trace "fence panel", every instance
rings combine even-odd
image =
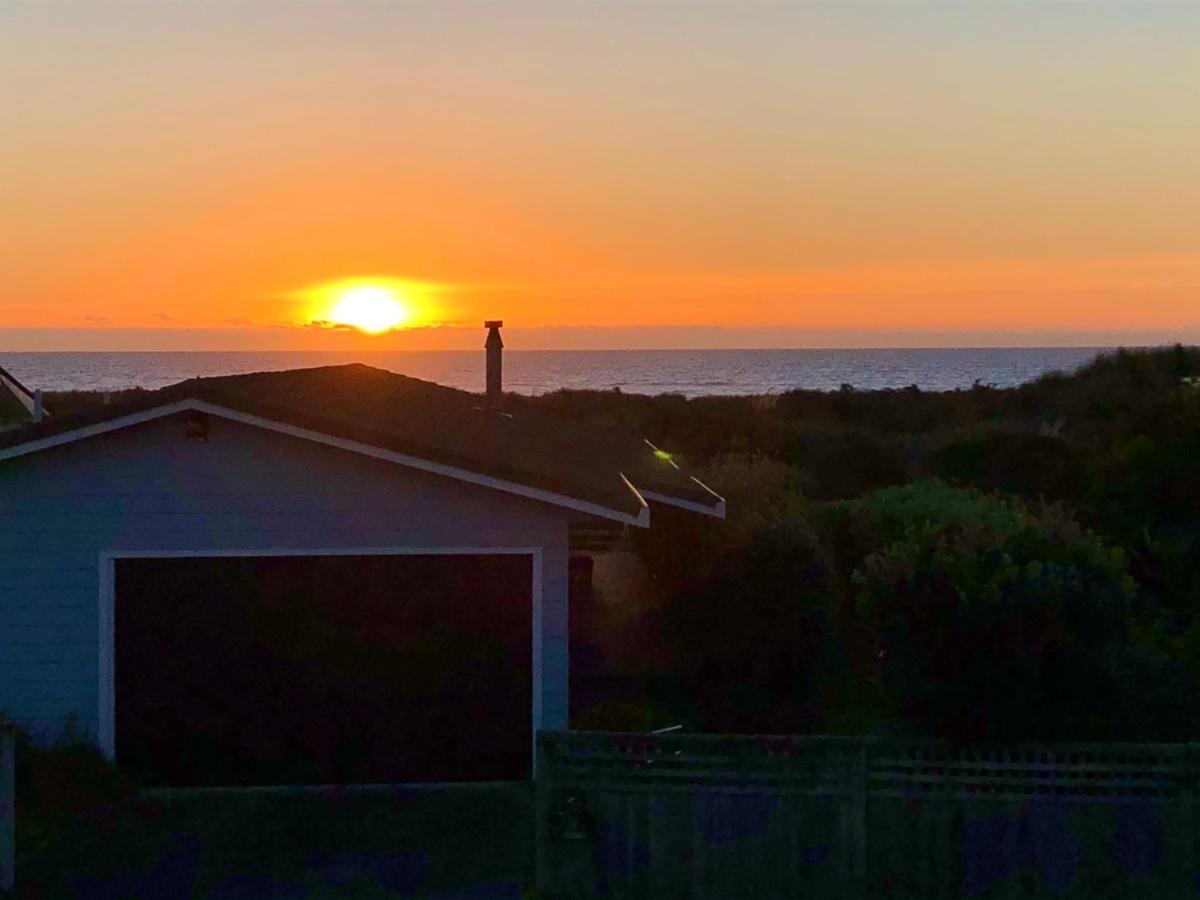
[[[614,734],[545,731],[539,735],[539,887],[549,897],[758,897],[1013,898],[1124,896],[1200,896],[1196,857],[1194,745],[1072,745],[947,749],[931,742],[864,738]]]

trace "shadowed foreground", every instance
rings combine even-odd
[[[1197,747],[1183,744],[1099,744],[949,747],[934,742],[870,737],[665,735],[540,732],[538,883],[546,896],[565,898],[830,898],[1034,900],[1038,898],[1194,897],[1198,891],[1196,808]]]
[[[532,791],[523,785],[350,793],[290,794],[251,792],[165,795],[98,807],[57,829],[52,822],[20,819],[22,853],[18,861],[18,898],[268,898],[381,897],[519,899],[532,880]]]

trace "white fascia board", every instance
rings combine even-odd
[[[691,480],[710,495],[717,501],[714,514],[718,517],[724,519],[726,515],[726,499],[713,490],[698,478],[691,475]]]
[[[9,377],[2,371],[0,371],[0,386],[7,388],[22,405],[31,416],[35,414],[35,402],[31,393],[13,379]]]
[[[623,482],[628,488],[638,499],[640,506],[639,513],[636,520],[631,523],[637,527],[648,528],[650,524],[650,519],[649,506],[644,496],[622,472],[621,477]]]
[[[17,458],[107,433],[172,415],[195,408],[195,401],[185,400],[165,405],[149,410],[113,419],[6,448],[0,450],[0,461]]]
[[[648,500],[716,518],[723,520],[726,516],[726,502],[722,499],[714,506],[708,506],[694,501],[690,501],[651,491],[644,491],[643,496]]]
[[[626,479],[622,478],[640,502],[639,513],[635,515],[584,500],[366,444],[244,413],[201,400],[186,399],[180,401],[0,450],[0,462],[20,457],[187,411],[197,411],[225,419],[325,445],[419,470],[584,513],[641,527],[649,527],[649,510],[645,501]]]

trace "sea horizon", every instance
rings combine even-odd
[[[1070,372],[1116,346],[1051,346],[1043,347],[808,348],[710,349],[505,350],[505,389],[515,393],[537,395],[561,389],[610,390],[643,394],[675,393],[687,396],[772,394],[794,389],[835,390],[845,385],[864,390],[911,387],[932,391],[963,389],[978,384],[1009,388],[1054,371]],[[460,389],[478,391],[483,389],[483,350],[273,350],[165,351],[143,350],[99,351],[0,351],[0,364],[32,389],[111,391],[137,387],[155,389],[190,378],[360,362]]]

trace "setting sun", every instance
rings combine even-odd
[[[410,311],[393,289],[385,286],[368,284],[346,288],[342,291],[329,315],[330,321],[336,324],[349,325],[370,333],[379,333],[408,324],[411,315]]]
[[[310,304],[306,314],[311,321],[325,326],[350,327],[369,334],[379,334],[398,329],[415,326],[426,319],[427,310],[422,309],[419,303],[423,289],[422,285],[388,278],[356,278],[331,282],[304,291],[299,295]]]

